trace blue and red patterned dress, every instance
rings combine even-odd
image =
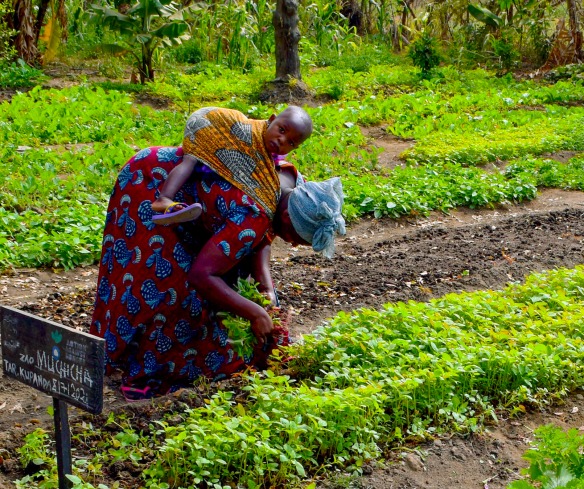
[[[125,385],[142,389],[148,386],[153,393],[162,394],[190,384],[201,375],[218,380],[250,366],[263,367],[274,346],[287,343],[287,333],[280,329],[274,335],[274,341],[262,349],[256,348],[251,358],[240,358],[231,347],[227,331],[213,309],[186,280],[193,259],[204,244],[211,240],[233,261],[233,280],[252,251],[263,239],[271,228],[271,223],[265,212],[246,194],[210,170],[196,172],[175,197],[182,202],[202,204],[204,214],[194,223],[170,226],[155,225],[152,221],[153,212],[151,206],[171,169],[182,161],[182,149],[174,147],[151,147],[138,152],[121,170],[112,193],[107,211],[94,312],[90,332],[106,340],[106,371],[122,370]]]

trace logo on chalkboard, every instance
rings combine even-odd
[[[53,331],[51,334],[52,339],[58,344],[62,341],[62,334],[58,331]],[[60,348],[56,345],[55,344],[52,348],[52,355],[55,360],[59,360],[60,358]]]
[[[62,340],[62,334],[58,331],[53,331],[51,335],[56,344],[60,343]]]

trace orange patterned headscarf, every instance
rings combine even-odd
[[[205,164],[226,180],[247,194],[266,211],[271,220],[274,216],[280,195],[280,182],[271,156],[264,144],[264,135],[267,129],[267,121],[249,119],[239,111],[213,107],[200,109],[192,114],[187,122],[183,142],[184,153],[191,155]]]

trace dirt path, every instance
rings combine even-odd
[[[339,310],[353,310],[360,307],[376,308],[386,302],[414,300],[422,301],[451,292],[501,288],[510,281],[520,281],[528,274],[561,266],[570,267],[583,262],[584,210],[584,193],[550,190],[541,193],[537,200],[520,206],[501,207],[495,210],[460,210],[448,215],[437,214],[416,221],[364,220],[349,229],[347,237],[339,241],[336,260],[327,262],[304,248],[275,260],[274,273],[278,280],[283,302],[294,307],[297,315],[296,327],[303,333],[308,332],[325,317],[332,316]]]
[[[446,293],[482,289],[500,289],[510,281],[521,281],[527,274],[562,266],[571,267],[584,262],[584,192],[543,191],[535,202],[491,210],[460,210],[448,215],[437,214],[416,221],[364,220],[350,227],[347,236],[339,241],[336,260],[326,261],[306,248],[289,249],[277,241],[275,245],[273,271],[283,304],[293,307],[292,333],[298,335],[308,333],[316,326],[339,311],[365,307],[377,308],[386,302],[429,299]],[[584,397],[576,392],[565,404],[515,420],[500,420],[500,424],[489,428],[484,435],[436,441],[400,456],[386,468],[367,468],[368,475],[345,486],[333,479],[321,487],[416,488],[504,488],[524,464],[520,459],[535,426],[552,420],[576,427],[584,426]],[[20,270],[0,277],[2,302],[80,329],[88,329],[97,269],[89,267],[66,272]],[[51,398],[0,375],[0,487],[15,487],[10,481],[19,476],[19,467],[13,451],[23,434],[40,425],[51,427],[51,418],[45,413]],[[105,411],[123,405],[112,381],[105,388]]]
[[[546,424],[554,424],[564,429],[577,428],[584,431],[584,394],[576,393],[557,405],[516,418],[500,418],[497,425],[487,427],[484,433],[477,435],[437,439],[418,447],[393,453],[385,467],[373,467],[366,470],[367,476],[356,479],[351,487],[366,489],[420,489],[424,488],[439,489],[503,489],[512,481],[520,478],[520,470],[528,465],[521,457],[534,439],[533,432],[537,427]],[[334,485],[322,486],[333,489]]]

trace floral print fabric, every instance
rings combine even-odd
[[[214,311],[197,291],[188,284],[187,275],[194,257],[204,243],[213,242],[233,263],[234,276],[243,269],[246,259],[270,229],[270,221],[265,212],[246,194],[212,172],[195,173],[175,198],[188,204],[198,202],[203,206],[203,214],[196,222],[178,226],[159,226],[152,222],[153,212],[151,206],[169,172],[182,161],[182,148],[155,147],[142,150],[129,160],[120,172],[111,196],[107,212],[91,333],[106,339],[107,372],[119,369],[123,372],[125,385],[142,388],[148,386],[154,392],[162,394],[190,384],[201,375],[214,379],[224,378],[249,366],[263,367],[274,345],[287,343],[287,333],[280,329],[274,336],[274,342],[262,349],[256,348],[251,358],[240,358],[231,347],[227,331]]]

